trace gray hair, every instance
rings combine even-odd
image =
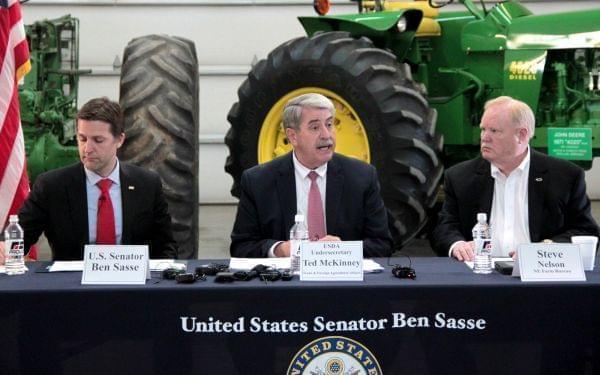
[[[335,116],[335,109],[331,100],[321,94],[313,93],[307,93],[294,98],[287,102],[283,110],[283,125],[284,129],[288,128],[299,129],[301,121],[302,109],[305,108],[309,108],[326,109],[330,111],[332,116]]]
[[[501,96],[494,99],[487,101],[484,106],[484,111],[492,107],[499,106],[504,106],[508,112],[509,117],[513,125],[517,126],[518,125],[524,126],[528,131],[530,140],[533,136],[535,131],[535,117],[532,110],[526,103],[508,96]]]

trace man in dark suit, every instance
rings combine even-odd
[[[171,233],[171,220],[163,194],[161,181],[157,174],[132,165],[120,163],[116,155],[125,138],[121,109],[118,104],[105,98],[96,98],[86,103],[77,114],[77,135],[80,163],[44,173],[37,178],[31,192],[19,213],[20,223],[24,230],[26,252],[37,240],[43,231],[51,247],[53,260],[82,260],[84,244],[148,244],[151,258],[176,258],[176,244]]]
[[[505,96],[497,98],[486,103],[480,126],[481,130],[481,157],[461,163],[447,170],[444,183],[445,199],[432,240],[435,251],[442,256],[452,256],[461,261],[474,259],[474,245],[471,231],[476,221],[476,213],[486,213],[492,228],[492,247],[494,256],[512,256],[518,244],[543,241],[570,242],[570,237],[576,235],[599,235],[599,229],[591,214],[591,205],[587,196],[583,170],[570,162],[547,156],[529,148],[529,141],[534,132],[534,115],[526,103]]]
[[[307,217],[310,239],[324,241],[363,240],[363,253],[365,257],[388,256],[391,251],[392,240],[388,229],[386,211],[380,195],[377,176],[374,166],[334,153],[335,147],[334,107],[330,100],[319,94],[305,94],[291,100],[286,104],[283,114],[283,126],[294,151],[267,163],[253,167],[243,173],[241,181],[241,194],[236,219],[231,236],[232,241],[230,251],[233,257],[286,257],[290,255],[289,232],[294,223],[295,213],[303,213]]]

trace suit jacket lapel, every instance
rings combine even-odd
[[[337,227],[338,213],[340,212],[339,207],[343,191],[344,173],[343,175],[341,167],[335,153],[333,157],[329,162],[327,167],[326,188],[326,225],[327,233],[337,233]]]
[[[279,177],[276,182],[279,201],[282,212],[281,215],[283,220],[282,237],[287,239],[289,235],[288,230],[294,225],[294,217],[297,210],[296,195],[295,174],[291,151],[288,156],[284,157],[278,169]]]
[[[121,190],[122,212],[122,236],[121,241],[123,244],[127,244],[131,242],[131,229],[134,224],[134,213],[138,211],[137,209],[135,190],[130,189],[131,186],[135,188],[135,184],[132,180],[127,170],[127,166],[120,162],[120,182]]]
[[[491,218],[491,210],[493,198],[494,186],[494,180],[491,174],[490,163],[481,158],[476,171],[476,178],[478,181],[473,185],[480,191],[474,192],[474,197],[479,196],[478,208],[478,212],[486,213],[488,218],[488,223]]]
[[[541,240],[541,230],[544,219],[543,214],[544,200],[546,185],[544,182],[544,178],[547,171],[547,167],[536,150],[531,150],[530,167],[528,182],[528,212],[530,238],[532,242],[537,242]]]
[[[75,168],[70,183],[65,184],[65,195],[66,193],[68,207],[66,209],[70,212],[72,229],[79,242],[85,244],[89,243],[88,207],[87,202],[86,177],[83,166],[81,163]]]

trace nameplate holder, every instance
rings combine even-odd
[[[581,281],[586,281],[585,275],[578,245],[567,243],[532,243],[518,245],[518,272],[520,272],[521,280],[528,282]]]
[[[84,266],[81,283],[91,285],[97,284],[102,285],[129,285],[133,284],[144,285],[150,270],[149,268],[148,245],[86,245],[84,248]]]
[[[300,270],[300,281],[363,281],[363,245],[362,241],[339,241],[325,242],[315,241],[313,242],[305,242],[301,245]]]

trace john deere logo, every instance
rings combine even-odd
[[[509,80],[537,80],[537,61],[512,61],[509,67]]]
[[[308,344],[299,351],[293,358],[287,371],[287,375],[380,375],[382,372],[377,360],[369,350],[357,341],[341,336],[330,336],[318,339]]]

